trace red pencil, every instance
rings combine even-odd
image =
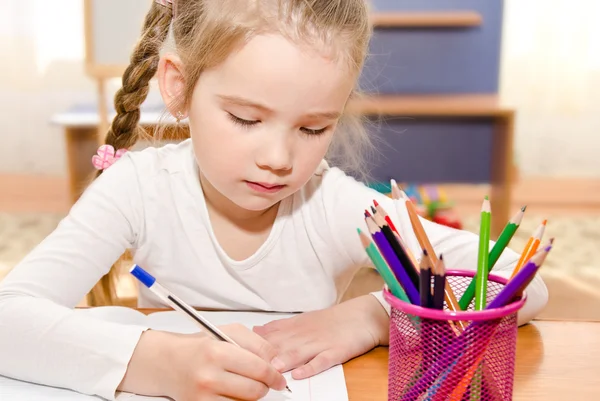
[[[397,234],[399,235],[399,233],[393,223],[389,216],[384,209],[380,206],[376,200],[373,200],[373,202],[377,211],[383,216],[385,220],[393,231]]]

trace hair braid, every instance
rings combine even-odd
[[[160,57],[160,50],[168,34],[173,12],[171,7],[154,3],[146,16],[141,37],[135,47],[131,56],[129,65],[124,72],[122,80],[122,86],[117,92],[114,99],[116,113],[105,139],[105,143],[117,149],[129,149],[142,137],[146,136],[146,131],[138,124],[140,119],[140,107],[148,95],[149,89],[149,83],[156,73]],[[118,277],[121,258],[111,268],[108,274],[102,277],[89,293],[87,298],[88,304],[93,306],[119,303],[116,294],[116,282]],[[97,176],[101,174],[102,170],[98,170]]]

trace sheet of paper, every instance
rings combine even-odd
[[[289,373],[284,374],[293,393],[271,391],[262,401],[348,401],[345,379],[342,366],[338,365],[320,374],[308,379],[297,381],[292,379]],[[185,333],[191,333],[200,331],[198,325],[179,312],[173,311],[154,313],[145,318],[135,311],[119,307],[104,307],[102,308],[81,309],[76,313],[87,313],[95,318],[123,323],[140,323],[144,322],[153,329]],[[0,376],[0,400],[23,401],[39,400],[92,401],[100,401],[101,397],[93,397],[67,390],[38,385],[11,379]],[[244,312],[202,312],[203,316],[216,325],[239,323],[249,328],[258,325],[262,325],[274,320],[288,318],[294,315],[288,314],[283,314]],[[166,398],[141,396],[127,393],[119,393],[117,400],[148,401],[166,400]]]

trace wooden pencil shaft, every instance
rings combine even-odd
[[[421,269],[420,274],[420,289],[419,287],[421,306],[429,308],[431,307],[431,271],[428,269]]]
[[[419,276],[416,269],[412,262],[401,246],[397,239],[397,238],[388,225],[384,225],[381,229],[382,232],[392,248],[394,252],[406,270],[409,277],[415,287],[419,289]]]

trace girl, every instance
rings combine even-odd
[[[164,0],[154,3],[115,100],[117,113],[105,141],[117,150],[132,148],[143,131],[137,124],[150,79],[157,73],[160,91],[170,113],[178,119],[189,118],[190,139],[174,145],[126,153],[111,166],[96,159],[95,163],[105,171],[94,181],[56,230],[13,270],[0,287],[0,374],[113,399],[117,390],[189,400],[259,399],[271,388],[281,390],[286,384],[280,372],[291,371],[294,378],[306,378],[388,342],[389,314],[379,292],[338,303],[358,268],[370,264],[355,229],[364,226],[362,211],[375,199],[389,212],[395,209],[390,199],[377,193],[324,161],[360,169],[360,154],[369,144],[364,130],[344,110],[352,97],[366,55],[371,28],[365,0],[181,0],[174,3]],[[306,312],[250,331],[236,326],[224,328],[243,348],[212,340],[203,334],[181,335],[96,320],[72,312],[73,308],[128,248],[136,262],[192,305],[200,308]],[[474,269],[477,260],[477,236],[423,221],[433,245],[450,267]],[[520,316],[520,324],[529,320],[545,305],[548,293],[538,277],[528,288],[528,301]],[[391,217],[416,255],[420,252],[405,211]],[[517,255],[507,250],[494,270],[509,275]],[[150,293],[141,288],[140,307],[164,306]],[[158,55],[171,26],[176,50]]]

